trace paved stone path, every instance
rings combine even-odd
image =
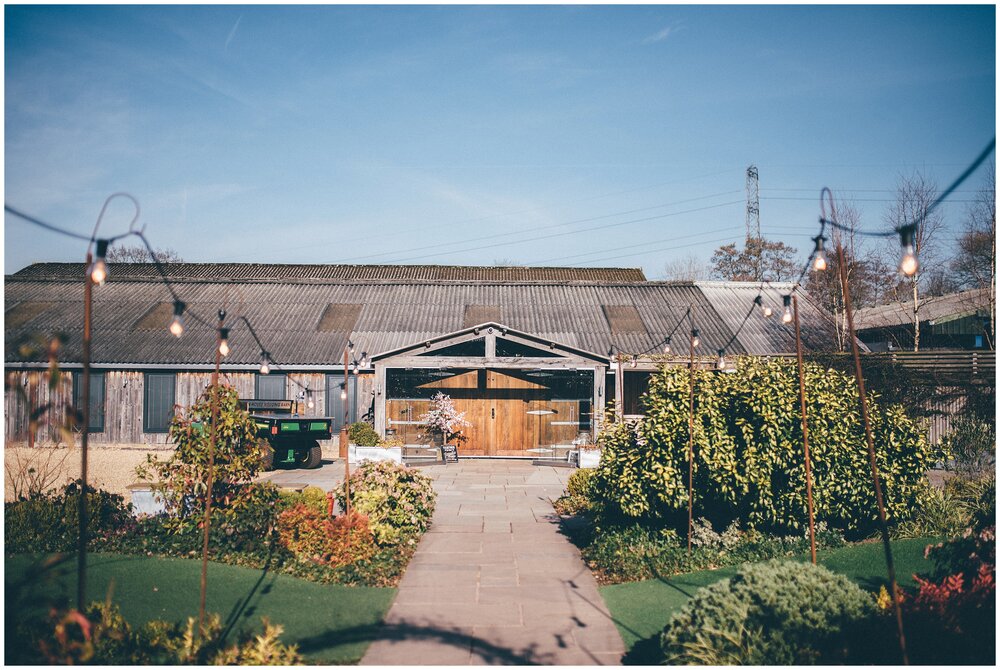
[[[421,470],[434,478],[438,498],[432,526],[422,540],[400,584],[398,593],[378,637],[361,662],[365,665],[472,665],[479,664],[618,665],[624,652],[623,643],[598,592],[596,582],[571,543],[559,533],[558,520],[549,501],[561,494],[571,470],[510,461],[465,461],[455,464],[426,467]]]

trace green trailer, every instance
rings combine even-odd
[[[317,468],[321,466],[322,455],[319,440],[332,440],[334,419],[329,417],[308,417],[298,415],[298,402],[283,400],[247,400],[242,403],[258,427],[258,436],[267,443],[264,454],[264,469],[270,470],[279,465],[289,467]]]

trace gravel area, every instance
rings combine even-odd
[[[5,500],[13,500],[28,478],[36,478],[46,490],[64,485],[80,477],[81,453],[80,447],[37,447],[33,448],[8,446],[4,451],[5,489]],[[127,486],[138,481],[135,471],[136,466],[145,461],[147,454],[156,454],[166,458],[172,449],[151,449],[147,446],[123,447],[102,446],[88,448],[88,477],[90,485],[127,497]],[[29,469],[34,469],[35,473],[29,473]]]

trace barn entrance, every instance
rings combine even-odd
[[[464,413],[469,425],[464,427],[458,445],[460,456],[547,458],[565,459],[576,443],[593,436],[595,412],[603,397],[604,368],[588,355],[493,324],[484,325],[376,359],[376,397],[383,388],[383,402],[376,401],[376,428],[385,435],[399,438],[407,445],[431,444],[433,439],[427,432],[422,417],[430,410],[432,397],[439,392],[450,396],[457,410]]]

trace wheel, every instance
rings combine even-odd
[[[309,469],[319,468],[322,461],[322,450],[318,442],[313,442],[313,445],[305,453],[302,463],[303,467]]]
[[[262,463],[261,467],[262,471],[269,471],[273,470],[274,464],[274,447],[266,440],[261,440],[259,444],[261,451],[262,459]]]

